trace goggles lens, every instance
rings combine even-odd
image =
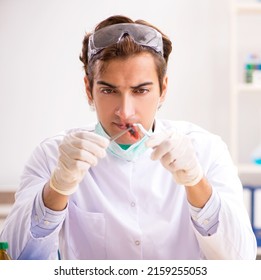
[[[88,54],[88,61],[90,61],[92,57],[100,51],[109,46],[118,43],[125,34],[127,34],[138,44],[147,47],[151,48],[163,56],[163,46],[162,35],[156,30],[146,25],[138,24],[123,23],[121,24],[116,24],[105,27],[99,30],[94,33],[89,37]]]

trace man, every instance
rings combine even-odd
[[[12,259],[56,259],[58,250],[62,259],[256,259],[256,242],[242,198],[242,187],[226,146],[219,137],[208,132],[191,123],[160,120],[156,118],[157,111],[165,99],[168,85],[167,68],[168,57],[172,50],[171,41],[160,31],[144,21],[135,21],[123,16],[113,16],[99,23],[93,33],[89,33],[84,38],[81,59],[84,65],[86,75],[84,80],[89,103],[96,111],[98,123],[84,128],[70,130],[44,141],[35,149],[24,170],[14,206],[5,224],[1,239],[9,241]]]

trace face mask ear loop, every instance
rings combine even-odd
[[[89,107],[91,112],[95,112],[96,110],[94,104],[90,104],[90,106]]]
[[[88,100],[90,111],[92,112],[96,111],[95,105],[93,101],[94,100],[90,101],[92,100]]]
[[[157,109],[159,111],[163,104],[163,101],[160,101],[159,99]]]

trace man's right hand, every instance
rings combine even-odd
[[[59,193],[65,195],[69,195],[75,192],[79,183],[81,182],[85,174],[90,167],[94,166],[98,163],[98,159],[102,158],[106,156],[106,149],[109,144],[109,140],[103,137],[92,132],[84,131],[72,133],[67,135],[62,142],[59,147],[60,154],[57,166],[54,170],[51,177],[50,183],[50,187]]]

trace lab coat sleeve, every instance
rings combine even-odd
[[[64,221],[67,210],[67,206],[64,210],[60,211],[54,211],[45,207],[42,197],[42,193],[38,193],[33,208],[31,221],[31,231],[32,235],[36,238],[40,238],[45,237],[49,235],[56,230],[57,227],[62,224],[63,220]]]
[[[42,193],[38,193],[33,208],[31,222],[31,234],[32,236],[25,247],[18,259],[24,260],[33,259],[35,260],[40,259],[58,259],[58,249],[57,233],[59,233],[63,220],[64,222],[65,214],[67,209],[62,211],[53,211],[45,207],[42,198]],[[53,244],[48,247],[53,249],[51,254],[50,250],[44,246],[46,246],[45,241],[48,241],[49,244],[52,239]]]
[[[31,231],[33,214],[34,204],[39,196],[42,192],[44,186],[49,180],[52,169],[55,167],[57,159],[57,143],[46,142],[48,143],[42,143],[36,148],[25,166],[23,173],[21,177],[20,184],[15,196],[15,202],[3,226],[3,229],[0,235],[0,239],[8,241],[10,249],[10,254],[13,259],[57,259],[58,241],[59,232],[62,225],[60,220],[51,233],[45,237],[36,238]]]
[[[237,171],[233,163],[226,145],[219,137],[216,137],[212,144],[211,150],[206,144],[208,157],[203,158],[203,155],[199,153],[199,158],[202,163],[205,173],[205,175],[213,189],[218,195],[220,199],[220,207],[218,217],[218,224],[216,232],[211,235],[203,235],[193,226],[195,234],[202,252],[203,258],[210,259],[255,259],[257,247],[256,239],[251,226],[249,217],[244,204],[243,195],[243,188],[237,173]]]
[[[215,233],[217,230],[218,225],[219,221],[219,214],[221,203],[220,204],[220,199],[216,191],[214,189],[210,198],[204,207],[202,208],[192,207],[194,206],[190,205],[190,214],[191,212],[192,221],[194,225],[201,234],[201,235],[205,236],[209,236]]]

